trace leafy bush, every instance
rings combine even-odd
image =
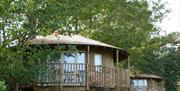
[[[0,81],[0,91],[5,91],[6,86],[4,85],[4,81]]]

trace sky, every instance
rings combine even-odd
[[[173,32],[180,32],[180,0],[162,0],[163,2],[167,2],[167,3],[166,7],[171,10],[170,11],[170,12],[167,17],[163,19],[162,24],[161,22],[160,27],[165,31],[166,31],[167,34]]]

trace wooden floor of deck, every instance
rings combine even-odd
[[[108,88],[110,87],[89,87],[91,88],[87,91],[130,91],[130,88],[120,87]],[[63,86],[63,91],[86,91],[85,86],[76,86],[78,87],[72,86],[65,86],[64,88]],[[36,87],[36,90],[34,91],[60,91],[58,87],[54,87],[50,86],[52,87],[43,87],[45,88],[41,87]]]

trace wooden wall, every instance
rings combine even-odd
[[[165,91],[165,89],[163,81],[158,80],[154,79],[149,79],[148,82],[148,87],[149,91]]]
[[[143,79],[141,80],[147,80],[147,87],[132,87],[134,88],[130,90],[132,91],[142,91],[140,90],[145,91],[165,91],[164,83],[163,80],[159,79],[149,78],[141,78],[141,79],[140,78],[138,79],[132,79],[135,80],[139,80]]]
[[[90,63],[89,61],[90,65],[94,65],[94,56],[97,52],[97,54],[101,54],[102,56],[102,62],[103,66],[112,67],[113,67],[113,60],[116,60],[114,59],[113,58],[114,54],[113,56],[113,50],[105,49],[107,48],[101,48],[103,49],[96,47],[90,47],[90,53],[89,57],[90,55],[89,59]]]

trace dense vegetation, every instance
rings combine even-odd
[[[33,79],[34,75],[39,68],[35,65],[37,60],[44,57],[48,53],[43,51],[32,51],[31,53],[26,51],[28,47],[25,43],[27,39],[32,38],[36,35],[47,35],[57,30],[64,34],[71,33],[80,33],[85,36],[110,44],[126,49],[131,55],[131,68],[141,73],[154,74],[164,77],[167,81],[166,80],[166,85],[167,91],[176,91],[177,83],[180,78],[180,74],[178,65],[180,65],[180,57],[178,48],[173,48],[173,46],[179,46],[178,44],[180,33],[175,33],[163,36],[160,35],[161,31],[155,24],[161,21],[166,15],[168,11],[165,8],[163,3],[159,2],[151,2],[151,7],[146,0],[59,0],[0,0],[0,67],[0,81],[5,81],[5,85],[8,87],[7,91],[14,91],[19,83],[35,83]],[[27,53],[29,56],[28,60],[24,65],[23,57]],[[167,47],[167,44],[172,46]]]
[[[180,79],[180,72],[179,67],[180,63],[179,61],[180,59],[179,50],[178,48],[180,43],[179,41],[180,37],[180,33],[173,33],[166,35],[164,35],[162,30],[154,24],[158,23],[156,22],[161,22],[161,20],[165,15],[169,11],[165,9],[164,4],[158,3],[153,3],[152,2],[153,6],[151,10],[149,3],[145,1],[131,1],[127,3],[120,3],[123,5],[115,6],[116,7],[111,6],[107,6],[107,9],[104,16],[103,15],[100,17],[100,21],[96,22],[96,26],[98,26],[98,28],[96,27],[82,32],[83,35],[112,45],[120,47],[124,49],[128,50],[131,56],[131,70],[136,73],[139,74],[143,73],[148,74],[153,74],[158,75],[166,79],[166,85],[167,91],[177,91],[178,83]],[[113,3],[119,3],[115,1],[114,1]]]
[[[0,81],[0,91],[4,91],[6,87],[5,86],[4,82],[2,81]]]

